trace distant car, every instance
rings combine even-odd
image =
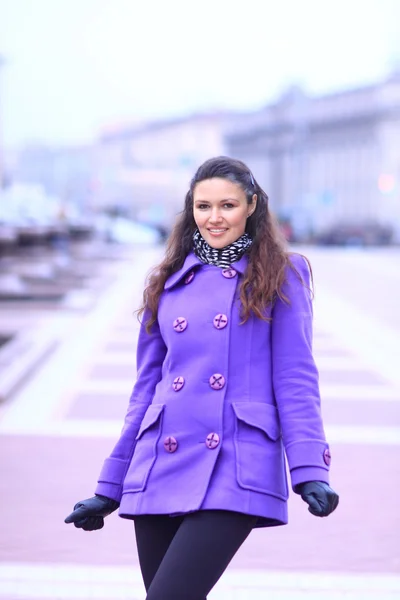
[[[314,242],[318,244],[327,245],[354,246],[379,246],[392,244],[393,236],[393,228],[375,222],[361,223],[347,223],[337,223],[319,234],[314,235]]]
[[[106,214],[101,214],[96,217],[95,228],[97,233],[109,242],[123,244],[141,244],[156,245],[162,242],[160,231],[152,226],[142,224],[126,218],[119,216],[114,217]]]

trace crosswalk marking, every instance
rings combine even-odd
[[[317,572],[270,571],[229,568],[208,596],[212,600],[265,600],[272,592],[274,600],[298,600],[308,598],[316,600],[322,597],[331,600],[363,600],[367,599],[392,600],[400,596],[400,576],[364,573],[348,574]],[[60,564],[0,563],[0,598],[14,599],[67,600],[101,600],[137,600],[144,597],[144,589],[139,569],[135,567],[125,566],[99,566]]]
[[[321,323],[326,331],[330,333],[338,346],[345,349],[351,354],[359,357],[366,366],[379,373],[395,386],[400,388],[400,348],[397,331],[378,321],[358,308],[353,306],[338,296],[321,289],[315,311],[317,327]]]
[[[400,401],[400,389],[392,386],[385,386],[355,385],[325,384],[321,383],[320,388],[322,398],[331,400],[358,400],[362,401],[370,399],[379,400]],[[86,393],[90,393],[117,394],[126,393],[128,398],[131,391],[134,381],[129,379],[100,379],[96,378],[83,380],[79,387],[79,392]]]
[[[71,419],[38,423],[31,424],[30,420],[9,422],[0,422],[0,434],[27,435],[67,437],[104,438],[118,439],[123,425],[123,418],[119,419]],[[331,444],[338,444],[361,445],[365,444],[372,445],[396,446],[400,445],[400,427],[378,426],[331,425],[327,424],[325,428],[326,434]]]
[[[59,349],[50,359],[42,372],[36,372],[29,385],[24,387],[7,406],[0,407],[0,434],[70,438],[102,438],[115,440],[120,433],[124,419],[95,419],[69,418],[71,414],[82,415],[79,409],[85,402],[85,394],[102,395],[129,397],[134,381],[120,368],[123,378],[113,375],[113,365],[135,369],[135,359],[138,325],[131,313],[136,303],[126,298],[126,290],[132,290],[132,278],[128,268],[119,280],[102,294],[95,308],[74,325]],[[316,305],[314,353],[321,376],[321,401],[329,400],[329,414],[333,414],[337,404],[342,403],[334,422],[348,415],[343,425],[325,423],[326,435],[332,447],[345,444],[354,446],[345,450],[351,456],[360,452],[355,446],[374,447],[380,455],[383,450],[393,456],[400,444],[400,427],[392,427],[390,419],[400,399],[400,348],[395,331],[390,331],[324,290],[319,288]],[[215,588],[209,595],[210,600],[319,600],[397,600],[400,596],[400,576],[387,574],[324,572],[245,570],[229,568]],[[0,566],[0,600],[139,600],[145,597],[140,571],[134,566],[103,566],[63,564],[11,563],[2,562]],[[381,409],[383,425],[358,425],[353,416],[356,404],[368,408],[366,422]],[[343,410],[346,402],[352,403],[348,411]],[[361,568],[367,569],[369,564],[359,562]],[[60,553],[53,560],[63,560]],[[104,364],[106,375],[99,370]],[[389,540],[386,558],[391,550]],[[395,564],[391,557],[388,567]],[[339,564],[348,567],[344,559]],[[93,375],[100,372],[100,379]],[[147,268],[144,262],[140,269]],[[326,568],[337,568],[329,564]]]
[[[357,372],[365,370],[365,365],[359,358],[344,356],[331,356],[321,355],[316,352],[315,355],[317,365],[320,371],[327,372],[336,371]],[[136,355],[136,338],[131,339],[131,348],[107,350],[100,351],[96,354],[95,361],[95,365],[123,365],[135,367]],[[114,331],[109,338],[114,345],[115,340]]]

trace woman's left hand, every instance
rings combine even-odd
[[[309,506],[308,511],[315,516],[322,517],[326,517],[334,511],[338,505],[339,501],[339,496],[329,485],[323,482],[315,481],[311,481],[296,485],[296,493],[300,494],[302,498]]]

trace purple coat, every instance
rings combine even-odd
[[[252,317],[240,326],[238,290],[248,259],[243,256],[230,270],[203,264],[193,253],[188,255],[182,268],[167,280],[159,305],[158,320],[149,335],[141,325],[137,351],[137,375],[121,435],[110,456],[105,460],[95,493],[121,501],[119,515],[127,518],[140,514],[177,514],[204,509],[221,509],[237,511],[258,516],[257,526],[287,524],[288,485],[285,464],[285,453],[293,486],[304,481],[317,480],[328,483],[330,456],[321,418],[318,373],[312,354],[312,307],[310,293],[291,269],[287,269],[283,291],[290,300],[290,306],[278,299],[272,310],[272,323]],[[293,255],[292,260],[306,284],[311,283],[307,263],[298,255]]]

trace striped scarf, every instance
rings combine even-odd
[[[196,230],[193,235],[193,250],[195,254],[202,262],[224,268],[228,268],[233,263],[239,260],[250,247],[252,243],[252,240],[246,232],[234,242],[221,249],[217,249],[210,246],[203,238],[198,230]]]

